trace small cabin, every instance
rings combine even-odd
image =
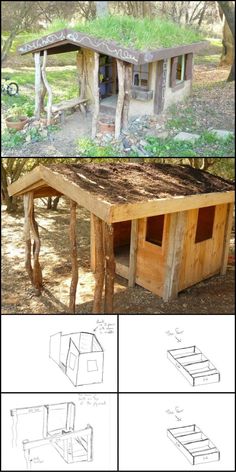
[[[72,270],[72,280],[70,294],[70,310],[75,311],[75,298],[78,279],[78,270],[76,232],[76,208],[77,204],[87,209],[91,215],[91,266],[95,275],[95,287],[93,313],[112,313],[115,273],[128,280],[128,287],[134,287],[136,283],[168,301],[176,297],[181,291],[217,274],[226,274],[233,219],[234,199],[234,183],[211,174],[184,165],[116,163],[118,164],[85,164],[40,166],[8,187],[10,195],[23,196],[25,213],[26,268],[32,283],[38,290],[42,289],[42,273],[39,260],[40,238],[34,213],[34,199],[45,196],[67,196],[70,200],[71,216],[70,231]],[[32,238],[34,242],[33,254],[31,243]],[[102,300],[104,290],[104,306]]]
[[[102,383],[103,379],[103,373],[104,355],[102,347],[94,334],[81,332],[64,335],[60,332],[50,336],[50,357],[60,368],[66,376],[70,379],[74,386],[89,385],[89,384]]]
[[[203,49],[208,43],[204,41],[196,41],[188,44],[188,40],[184,41],[183,37],[179,38],[182,28],[175,24],[176,38],[168,37],[168,44],[172,44],[171,47],[157,47],[156,44],[161,44],[161,28],[154,45],[138,49],[135,45],[135,30],[127,31],[126,21],[119,18],[116,22],[115,28],[120,37],[120,43],[108,38],[103,38],[96,30],[96,23],[93,23],[93,34],[84,32],[71,29],[61,30],[36,39],[19,47],[19,53],[23,55],[31,53],[34,57],[35,67],[35,116],[38,121],[41,112],[47,111],[47,124],[50,124],[51,116],[54,112],[62,112],[70,108],[80,107],[83,112],[87,106],[92,110],[92,138],[97,136],[99,120],[113,115],[115,123],[115,137],[119,137],[122,130],[127,128],[129,120],[132,116],[153,115],[159,115],[169,106],[183,100],[191,94],[193,76],[194,54]],[[51,86],[47,78],[46,64],[48,56],[73,51],[77,52],[78,86],[78,96],[71,99],[55,105]],[[129,47],[122,44],[124,40],[124,31],[133,38]],[[47,106],[44,105],[46,93],[48,97]],[[152,24],[150,19],[150,28],[155,28]],[[189,30],[185,35],[189,39]],[[143,23],[143,29],[147,28]]]

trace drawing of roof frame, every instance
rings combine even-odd
[[[216,447],[209,439],[200,429],[194,424],[192,425],[186,426],[178,428],[172,428],[167,430],[167,434],[170,439],[185,456],[192,465],[196,465],[204,463],[219,461],[220,459],[220,451]]]
[[[195,386],[207,384],[220,382],[220,372],[216,368],[204,354],[195,346],[171,350],[170,349],[167,353],[168,358],[176,367],[189,382],[193,386]]]
[[[97,338],[93,333],[84,332],[72,333],[63,335],[62,332],[58,332],[50,337],[50,348],[49,357],[56,363],[75,386],[103,383],[104,357],[104,351]]]
[[[18,436],[18,430],[20,426],[23,430],[23,436],[28,438],[22,440],[22,445],[27,466],[27,470],[30,470],[34,460],[34,456],[40,454],[40,448],[48,445],[53,447],[60,455],[67,464],[84,461],[92,461],[93,457],[93,428],[88,424],[84,429],[75,431],[75,404],[71,402],[44,405],[33,407],[18,408],[10,411],[13,420],[12,429],[13,436],[12,441],[13,447],[17,447],[19,443]]]

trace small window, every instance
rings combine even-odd
[[[72,353],[70,353],[69,362],[69,368],[72,370],[76,369],[75,368],[76,360],[76,356]]]
[[[160,247],[162,247],[163,242],[164,226],[165,216],[163,215],[147,218],[147,226],[146,237],[146,241],[151,243]]]
[[[133,85],[137,87],[147,87],[148,85],[148,79],[149,71],[148,64],[143,64],[145,65],[138,65],[140,66],[135,65],[133,71]]]
[[[215,206],[210,206],[212,207],[208,207],[199,209],[197,226],[195,242],[196,243],[202,242],[213,238],[213,232],[215,217]]]
[[[87,371],[89,372],[93,372],[98,371],[98,367],[97,362],[96,360],[90,360],[88,361],[87,362]]]
[[[183,55],[184,56],[179,56],[178,59],[177,67],[176,82],[177,84],[182,82],[184,81],[185,71],[185,56]]]

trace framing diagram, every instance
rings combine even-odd
[[[202,353],[200,349],[195,346],[183,348],[180,349],[168,350],[167,353],[168,358],[189,382],[193,386],[203,385],[211,383],[215,383],[220,382],[220,373],[207,357]]]
[[[24,434],[35,439],[24,439],[22,442],[23,451],[26,462],[27,470],[31,470],[35,454],[38,455],[40,448],[49,445],[54,448],[67,464],[84,461],[88,462],[93,460],[93,428],[89,425],[80,430],[75,431],[75,404],[72,402],[65,402],[65,403],[41,405],[42,406],[19,408],[11,410],[12,422],[12,446],[17,448],[19,444],[18,435],[18,428],[20,420],[24,418],[27,422],[27,426],[24,430]],[[40,427],[41,437],[34,438],[39,434],[35,431],[37,423]]]
[[[167,430],[167,435],[175,445],[185,456],[192,465],[196,465],[204,463],[219,461],[220,459],[220,451],[216,447],[205,434],[201,431],[199,427],[194,424],[192,425],[186,426],[178,428],[172,428]]]
[[[62,332],[58,332],[50,337],[49,357],[54,361],[71,381],[75,387],[77,386],[101,383],[103,382],[104,366],[104,351],[97,338],[93,333],[84,332],[72,333],[63,335]]]

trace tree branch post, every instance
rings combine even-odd
[[[92,139],[95,139],[97,132],[97,127],[99,112],[100,107],[99,94],[99,55],[96,51],[94,54],[94,106],[92,124]]]
[[[106,268],[105,277],[105,296],[104,313],[108,313],[113,314],[114,291],[115,271],[115,266],[114,243],[114,228],[112,224],[104,223],[104,235],[105,257],[105,270]]]
[[[70,295],[69,308],[70,312],[75,314],[76,306],[76,295],[78,283],[78,259],[77,242],[76,219],[77,203],[71,200],[70,203],[70,225],[69,229],[70,247],[71,256],[72,270],[72,277],[70,289]]]
[[[104,246],[103,227],[103,223],[101,219],[94,215],[91,215],[94,230],[93,232],[94,236],[95,256],[95,287],[93,309],[93,313],[102,313],[102,299],[104,283],[105,273],[105,259]]]
[[[122,117],[124,105],[125,93],[125,82],[124,65],[123,61],[117,59],[118,84],[119,89],[118,96],[116,112],[115,127],[115,139],[119,139],[121,131],[122,121]]]

